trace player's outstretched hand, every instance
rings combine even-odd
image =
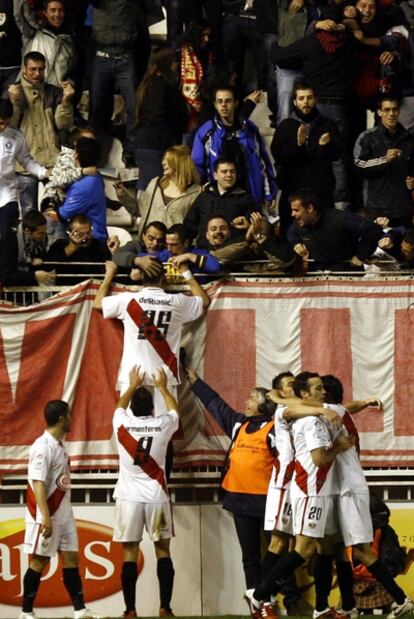
[[[378,408],[381,413],[384,409],[384,406],[382,401],[379,398],[375,397],[371,397],[373,398],[368,398],[366,401],[366,406],[369,407]]]
[[[133,366],[129,373],[129,384],[132,388],[136,389],[140,386],[141,386],[145,378],[145,372],[141,372],[140,367],[138,366]]]
[[[159,367],[156,371],[152,376],[153,377],[154,385],[157,389],[162,390],[166,388],[167,386],[167,376],[163,367]]]

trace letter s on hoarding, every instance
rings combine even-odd
[[[121,590],[121,573],[123,557],[121,544],[112,542],[112,529],[101,524],[83,520],[76,520],[79,543],[80,573],[83,580],[85,601],[89,602],[105,598]],[[0,604],[21,606],[22,581],[26,570],[28,557],[22,553],[25,524],[23,518],[0,523]],[[70,600],[62,580],[61,561],[59,558],[59,567],[52,575],[42,582],[36,600],[36,607],[58,607],[70,605]],[[144,561],[143,556],[140,552],[138,562],[138,571],[140,574]]]

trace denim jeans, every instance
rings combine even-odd
[[[318,111],[324,116],[336,122],[342,143],[343,151],[343,156],[338,160],[333,162],[332,164],[336,182],[334,192],[334,202],[350,203],[349,178],[349,148],[347,144],[349,124],[346,109],[344,105],[330,102],[317,102]]]
[[[223,20],[223,44],[225,56],[234,63],[240,91],[243,80],[245,53],[246,47],[251,48],[255,62],[255,66],[257,79],[257,88],[266,90],[267,77],[266,64],[266,52],[263,39],[263,35],[256,30],[256,20],[233,15],[226,15]]]
[[[38,186],[39,182],[37,178],[28,174],[17,174],[18,180],[19,200],[22,219],[29,210],[35,209],[38,210]]]
[[[278,66],[276,68],[277,96],[277,122],[279,123],[283,120],[289,117],[293,110],[293,101],[292,96],[294,84],[303,78],[303,73],[298,70],[283,69]]]
[[[90,111],[91,125],[98,134],[103,132],[109,128],[113,107],[113,92],[118,87],[124,100],[127,118],[126,129],[126,137],[124,147],[125,154],[132,155],[134,149],[135,127],[135,108],[136,104],[135,93],[137,82],[135,65],[131,54],[122,58],[107,58],[95,56],[91,72],[91,86]]]

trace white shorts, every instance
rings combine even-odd
[[[303,497],[292,500],[293,530],[295,535],[299,534],[314,538],[322,538],[326,535],[331,535],[338,532],[338,524],[336,514],[336,507],[335,498],[332,494],[327,496],[319,496]]]
[[[292,515],[292,508],[289,489],[282,489],[273,487],[269,487],[267,495],[264,525],[264,529],[268,531],[277,530],[293,536]]]
[[[69,521],[61,524],[54,524],[52,520],[52,536],[46,539],[40,532],[41,523],[26,523],[24,542],[24,552],[27,554],[35,554],[40,556],[53,557],[58,550],[72,552],[78,552],[78,538],[76,528],[75,519]]]
[[[338,518],[340,530],[344,541],[345,546],[351,546],[363,543],[371,543],[373,539],[373,530],[370,512],[370,501],[368,493],[356,494],[349,492],[336,497]]]
[[[160,503],[146,503],[117,499],[116,504],[113,540],[117,542],[140,542],[142,538],[144,525],[152,542],[155,542],[161,539],[168,539],[174,536],[174,532],[171,505],[169,501]]]

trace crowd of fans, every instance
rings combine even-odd
[[[412,269],[414,265],[414,12],[411,0],[223,0],[162,1],[98,0],[0,0],[0,280],[3,285],[49,284],[71,264],[70,273],[88,273],[84,263],[101,262],[111,257],[133,281],[140,281],[155,257],[169,263],[169,281],[179,281],[178,265],[187,261],[193,271],[210,277],[224,270],[297,275],[316,270],[362,271],[367,264],[380,261],[382,270]],[[118,180],[114,185],[117,201],[107,199],[101,168],[105,142],[115,137],[122,140],[124,165],[138,168],[138,182],[133,192]],[[106,210],[124,205],[136,223],[136,239],[121,247],[117,237],[107,238]],[[149,26],[161,19],[163,3],[167,17],[167,41],[150,41]],[[269,113],[258,126],[249,118],[258,104],[265,110],[264,92]],[[124,104],[120,114],[115,111],[114,97],[118,93]],[[375,112],[375,125],[367,129],[368,111]],[[274,131],[269,149],[265,139]]]

